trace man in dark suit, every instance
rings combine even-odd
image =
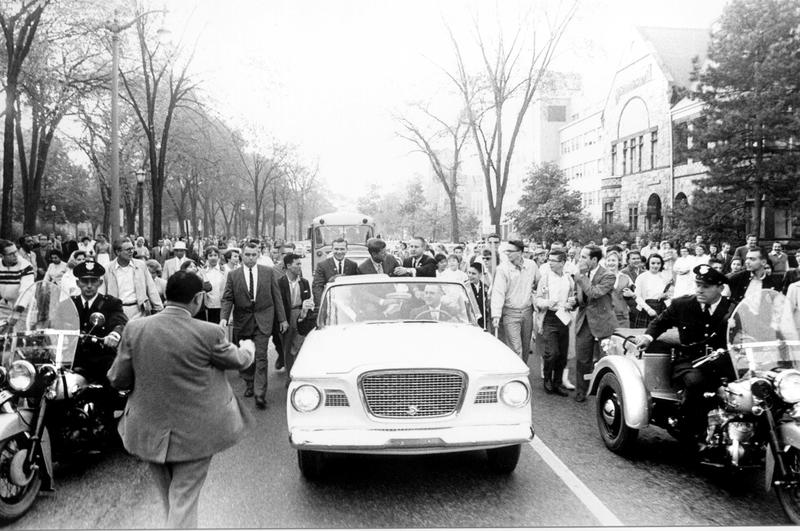
[[[315,305],[319,305],[322,293],[327,283],[334,277],[340,275],[353,275],[358,274],[357,270],[358,266],[356,262],[346,258],[347,248],[347,241],[343,238],[337,238],[332,243],[332,257],[324,259],[318,263],[314,273],[312,288],[314,301]]]
[[[415,319],[429,320],[445,322],[453,321],[457,321],[456,314],[458,310],[442,304],[442,300],[443,294],[441,286],[436,284],[427,284],[422,293],[423,305],[410,308],[411,313],[410,318]]]
[[[699,433],[705,433],[707,409],[703,407],[703,393],[718,388],[720,376],[730,376],[720,369],[725,364],[730,365],[730,360],[717,360],[724,363],[708,363],[696,368],[692,367],[693,362],[706,354],[707,349],[726,348],[728,318],[732,308],[731,301],[722,296],[723,287],[728,280],[725,275],[704,264],[694,267],[696,294],[683,296],[673,299],[670,306],[650,323],[645,334],[636,338],[637,345],[643,350],[668,329],[677,327],[682,348],[672,366],[672,384],[683,390],[681,410],[691,427]]]
[[[78,344],[73,365],[74,371],[93,383],[107,384],[106,375],[116,355],[116,348],[128,319],[123,310],[121,299],[98,293],[99,288],[103,284],[104,268],[99,264],[89,261],[77,265],[73,270],[81,295],[71,297],[78,312],[81,332],[103,338],[102,344],[82,339]],[[94,313],[101,313],[106,321],[98,327],[90,323],[90,316]]]
[[[164,244],[164,240],[159,238],[157,245],[153,247],[150,251],[150,258],[151,258],[159,262],[163,269],[163,267],[166,260],[170,258],[169,254],[169,249]]]
[[[301,277],[301,268],[302,260],[299,255],[292,253],[287,253],[283,258],[286,274],[278,280],[282,302],[290,326],[281,339],[284,351],[284,362],[288,373],[290,373],[295,359],[304,341],[304,336],[298,333],[298,320],[305,318],[309,311],[314,309],[314,303],[311,299],[311,290],[308,280]]]
[[[741,271],[730,276],[729,281],[731,293],[730,299],[734,306],[740,302],[746,295],[748,289],[769,289],[780,290],[781,286],[781,282],[775,276],[767,274],[765,269],[769,261],[767,254],[764,249],[757,247],[748,251],[745,258],[745,270]]]
[[[367,242],[367,249],[370,257],[357,266],[357,274],[387,274],[390,276],[396,276],[394,273],[399,266],[397,259],[386,251],[386,244],[384,240],[377,238],[370,238]]]
[[[255,347],[251,341],[242,341],[239,349],[226,340],[224,330],[217,325],[191,318],[202,306],[204,295],[202,280],[194,273],[179,271],[169,278],[166,288],[167,307],[158,314],[131,321],[124,330],[118,356],[108,373],[111,384],[119,390],[131,390],[119,427],[125,449],[148,463],[167,514],[166,528],[196,528],[198,524],[198,501],[213,455],[232,446],[242,439],[253,418],[234,394],[225,374],[225,370],[245,368],[253,362]]]
[[[232,313],[234,340],[243,339],[253,339],[255,343],[255,362],[248,368],[240,373],[246,384],[245,397],[255,396],[255,405],[260,409],[266,409],[267,374],[268,368],[268,341],[273,328],[273,320],[277,318],[280,334],[284,333],[289,328],[277,281],[270,267],[255,264],[260,253],[257,245],[250,243],[245,246],[242,252],[242,266],[228,274],[222,299],[220,327],[225,328]]]
[[[408,244],[409,256],[403,262],[403,266],[394,268],[394,276],[436,277],[437,264],[435,259],[424,253],[427,245],[423,237],[415,236]]]
[[[573,275],[577,289],[578,312],[575,323],[576,335],[576,394],[574,398],[578,402],[585,402],[589,383],[584,377],[592,372],[595,360],[602,356],[600,345],[601,340],[612,335],[618,324],[614,312],[611,293],[617,280],[615,275],[598,264],[602,256],[602,251],[598,246],[589,245],[582,248],[578,265],[579,273]]]

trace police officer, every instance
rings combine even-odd
[[[673,386],[682,391],[681,411],[693,434],[705,433],[707,409],[703,407],[703,392],[715,390],[720,384],[720,377],[729,376],[722,368],[729,361],[725,358],[693,368],[692,363],[712,350],[726,347],[727,321],[733,305],[722,293],[728,277],[705,264],[693,268],[696,286],[694,295],[687,295],[673,299],[670,306],[651,322],[645,333],[634,340],[642,351],[655,339],[670,328],[677,327],[682,347],[672,365],[671,377]]]
[[[82,333],[90,333],[95,336],[103,338],[103,342],[94,342],[83,338],[79,343],[72,369],[86,378],[89,382],[107,384],[106,375],[115,357],[122,330],[128,320],[123,310],[122,302],[115,297],[98,293],[105,273],[103,266],[92,261],[87,261],[76,266],[73,270],[81,294],[72,297],[80,318],[80,329]],[[91,324],[90,317],[94,313],[101,313],[105,318],[105,324],[96,327]]]

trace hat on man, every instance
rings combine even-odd
[[[93,261],[87,261],[77,265],[73,269],[73,275],[78,279],[91,278],[95,279],[104,277],[105,271],[103,266]]]
[[[525,246],[523,242],[518,240],[509,240],[508,243],[509,244],[517,248],[518,251],[523,251],[525,250]]]
[[[178,241],[173,245],[173,250],[185,250],[187,249],[186,244],[184,241]]]
[[[722,285],[728,283],[728,278],[723,274],[706,264],[702,264],[697,266],[692,270],[695,275],[695,281],[711,285]]]

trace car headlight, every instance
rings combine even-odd
[[[30,362],[23,360],[18,360],[13,362],[8,372],[8,379],[10,387],[15,391],[22,392],[26,391],[31,388],[34,382],[36,373],[35,367]]]
[[[778,395],[787,403],[795,403],[800,402],[800,371],[794,370],[789,370],[783,371],[775,378],[775,387]]]
[[[500,390],[500,399],[506,404],[512,407],[522,407],[528,403],[530,395],[527,385],[520,381],[514,380],[503,385]]]
[[[311,385],[302,385],[293,391],[291,398],[291,403],[296,410],[302,412],[309,412],[314,410],[320,405],[322,396],[321,392],[315,387]]]

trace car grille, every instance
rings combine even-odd
[[[421,418],[446,416],[455,413],[461,403],[466,386],[466,376],[460,371],[384,371],[365,374],[359,382],[367,408],[372,415],[383,418]]]
[[[340,390],[336,389],[325,389],[325,407],[349,407],[349,402],[344,392]]]
[[[497,386],[487,386],[481,388],[477,394],[474,403],[476,404],[480,404],[497,403]]]

